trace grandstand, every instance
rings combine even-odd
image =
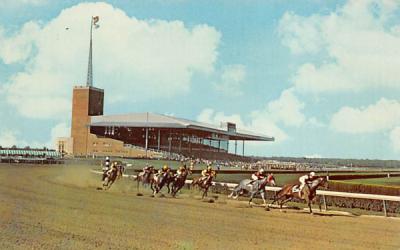
[[[177,154],[187,157],[195,158],[235,160],[249,160],[245,155],[245,141],[273,141],[274,137],[242,130],[233,123],[229,122],[222,122],[220,126],[164,115],[152,113],[142,113],[111,115],[103,115],[104,90],[90,86],[78,86],[73,89],[73,96],[71,134],[71,138],[59,138],[58,143],[59,152],[81,157],[108,156],[154,158],[161,158],[167,154]],[[242,146],[239,152],[238,145]],[[231,153],[229,148],[234,148]]]

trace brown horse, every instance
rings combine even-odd
[[[305,200],[307,203],[309,208],[310,214],[313,214],[311,206],[312,201],[315,199],[316,195],[316,190],[321,186],[326,186],[328,182],[327,183],[327,179],[324,175],[324,177],[318,177],[316,178],[308,184],[305,185],[302,191],[302,196],[299,191],[294,191],[298,184],[288,184],[282,187],[282,188],[276,195],[273,202],[272,201],[271,205],[276,202],[277,202],[281,209],[282,209],[282,205],[294,199]],[[321,205],[320,208],[321,210]]]
[[[105,173],[104,174],[103,185],[103,189],[105,190],[109,189],[116,180],[121,178],[123,177],[124,169],[122,162],[118,161],[112,162],[110,170]]]
[[[150,180],[150,187],[153,192],[153,196],[161,191],[161,189],[165,186],[167,186],[169,194],[170,190],[169,183],[170,185],[172,177],[172,173],[169,171],[164,173],[163,172],[157,173],[159,174],[154,174]]]
[[[187,178],[187,176],[192,174],[191,170],[190,169],[185,171],[180,174],[178,174],[172,178],[172,188],[171,195],[174,197],[176,197],[176,195],[179,191],[185,184],[185,182]]]
[[[192,188],[196,186],[196,185],[203,191],[202,198],[203,199],[206,195],[207,197],[208,190],[211,185],[212,185],[212,179],[216,177],[216,173],[214,170],[211,174],[205,177],[201,177],[193,180],[192,185],[191,183]]]
[[[117,178],[118,176],[118,169],[115,167],[112,168],[112,169],[105,174],[105,177],[103,181],[103,190],[106,190],[110,188]]]

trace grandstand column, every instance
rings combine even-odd
[[[219,139],[218,142],[218,152],[220,152],[221,141]]]
[[[179,151],[181,154],[182,140],[182,134],[179,138]]]
[[[158,129],[158,150],[160,150],[160,129]]]
[[[235,140],[235,156],[237,153],[237,140]]]
[[[147,158],[148,143],[148,127],[146,127],[146,129],[145,133],[146,131],[145,136],[145,152]]]
[[[169,155],[171,155],[171,146],[172,140],[171,135],[170,133],[168,138],[169,144]]]
[[[244,156],[245,148],[245,142],[243,139],[242,150],[242,156]]]

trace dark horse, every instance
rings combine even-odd
[[[282,205],[291,200],[296,199],[305,200],[307,203],[311,214],[313,213],[312,211],[311,204],[314,199],[315,199],[316,195],[316,190],[321,186],[326,186],[328,182],[327,183],[327,179],[324,175],[323,177],[318,177],[316,178],[312,181],[305,185],[302,191],[302,196],[299,191],[297,191],[293,190],[297,188],[298,184],[288,184],[282,187],[282,188],[276,195],[273,202],[272,201],[271,205],[276,202],[277,202],[281,209],[282,209]]]
[[[174,198],[175,197],[178,191],[185,185],[185,181],[186,181],[188,175],[192,173],[191,172],[190,170],[187,170],[185,171],[179,175],[176,175],[172,180],[172,189],[171,194]]]
[[[239,195],[244,194],[242,193],[246,192],[250,193],[249,205],[251,206],[252,205],[252,201],[255,195],[260,194],[263,200],[265,208],[267,205],[265,198],[265,186],[267,185],[274,186],[276,185],[274,175],[270,174],[265,178],[258,180],[243,179],[233,190],[232,193],[227,197],[233,197],[231,198],[237,199]]]
[[[193,187],[197,185],[202,191],[203,189],[202,200],[206,195],[207,197],[208,190],[211,185],[212,185],[212,181],[215,176],[216,178],[216,173],[214,172],[212,172],[209,176],[205,177],[201,177],[197,179],[193,180],[192,184],[192,188]]]
[[[103,190],[106,190],[110,188],[117,178],[118,176],[119,170],[120,169],[115,166],[116,167],[112,167],[112,169],[105,174],[105,177],[103,181]]]
[[[165,186],[167,186],[168,190],[168,194],[170,192],[170,188],[169,185],[171,181],[172,177],[171,172],[167,171],[169,172],[163,173],[161,173],[153,175],[153,177],[150,181],[150,187],[152,190],[154,195],[160,192],[161,189]]]
[[[157,171],[153,168],[149,168],[147,169],[146,169],[141,172],[136,176],[133,179],[137,181],[138,188],[139,186],[139,182],[142,182],[142,185],[145,187],[151,184],[152,181],[156,172]]]

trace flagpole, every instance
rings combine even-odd
[[[93,17],[91,17],[90,28],[90,40],[89,55],[88,64],[87,81],[86,86],[88,87],[92,87],[93,83],[92,68],[92,35],[93,21]]]

